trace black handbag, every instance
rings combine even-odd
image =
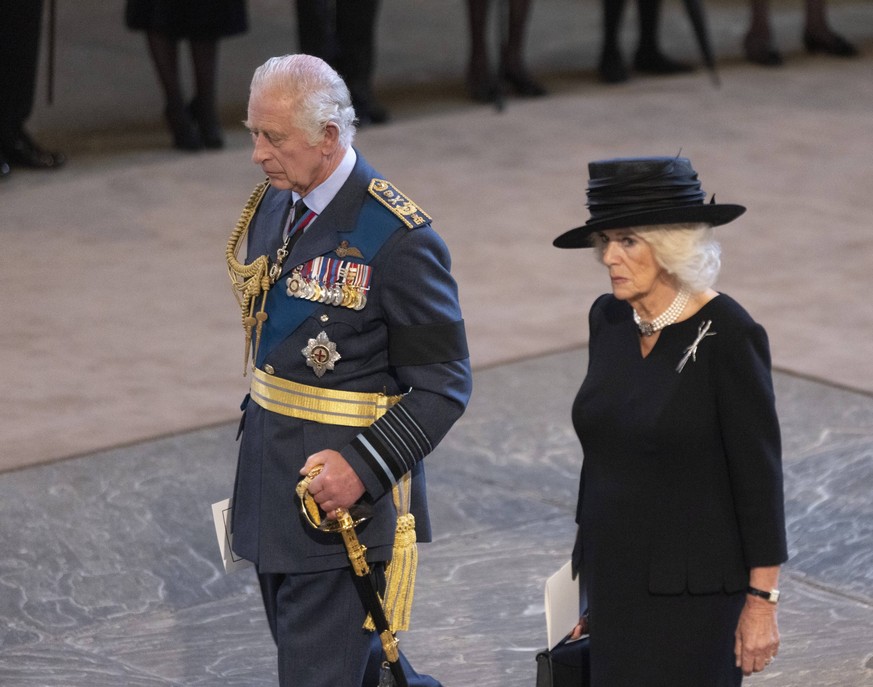
[[[589,652],[589,639],[587,635],[573,642],[566,637],[552,649],[540,651],[536,656],[537,668],[536,687],[589,687],[590,683]]]

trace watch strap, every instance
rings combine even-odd
[[[759,597],[773,604],[777,603],[780,597],[780,591],[776,589],[773,589],[769,591],[765,591],[748,585],[747,590],[746,590],[748,594]]]

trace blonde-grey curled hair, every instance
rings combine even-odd
[[[651,247],[656,262],[679,282],[679,286],[684,286],[693,293],[700,293],[715,285],[721,266],[721,247],[714,237],[714,232],[711,225],[703,223],[652,225],[628,228]],[[595,241],[595,255],[599,261],[603,261],[605,246]]]

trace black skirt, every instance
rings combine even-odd
[[[591,687],[738,687],[742,682],[742,671],[734,665],[734,634],[745,599],[744,592],[700,595],[655,595],[622,587],[621,580],[613,578],[614,594],[602,593],[589,606]]]
[[[214,39],[243,33],[248,29],[246,6],[245,0],[127,0],[125,14],[126,27],[135,30],[155,31],[177,38]]]

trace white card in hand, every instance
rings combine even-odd
[[[545,608],[548,649],[553,649],[575,626],[579,622],[580,612],[580,596],[579,579],[573,579],[570,560],[545,581]]]
[[[226,499],[211,505],[215,529],[222,560],[226,573],[252,566],[251,562],[235,555],[232,549],[232,534],[231,527],[232,499]]]

